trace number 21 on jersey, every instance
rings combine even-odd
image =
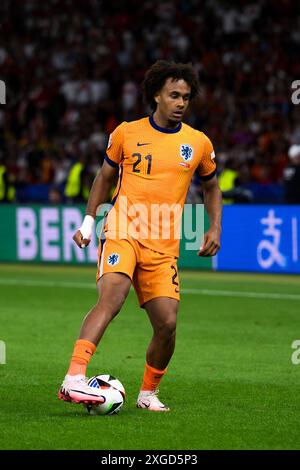
[[[147,169],[146,173],[149,174],[151,173],[152,155],[148,155],[144,157],[139,153],[135,153],[131,155],[135,160],[133,164],[133,166],[132,171],[135,173],[140,173],[140,168],[138,168],[143,158],[147,161]]]

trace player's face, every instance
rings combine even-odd
[[[177,80],[170,78],[168,78],[159,93],[155,97],[157,104],[157,110],[167,121],[176,123],[181,121],[186,110],[189,104],[190,99],[191,89],[184,79]]]

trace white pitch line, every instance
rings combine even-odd
[[[241,297],[261,299],[288,300],[300,300],[300,294],[276,293],[241,291],[221,290],[209,289],[182,288],[180,292],[183,294],[188,294],[203,295],[221,297]],[[62,282],[54,281],[33,280],[25,279],[0,279],[0,285],[4,285],[38,287],[62,288],[85,289],[92,289],[96,290],[96,284],[88,282],[76,282],[60,281]]]
[[[236,297],[244,297],[253,298],[283,300],[300,300],[300,294],[286,294],[259,292],[242,291],[238,291],[206,289],[191,289],[187,288],[181,290],[182,293],[195,294],[209,295],[213,296]]]
[[[63,281],[62,282],[54,281],[33,280],[25,279],[0,279],[0,285],[14,285],[18,286],[19,285],[37,287],[64,287],[69,288],[92,289],[96,289],[96,283],[79,283]]]

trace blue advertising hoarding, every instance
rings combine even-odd
[[[218,270],[247,271],[286,273],[300,273],[300,206],[260,205],[254,206],[238,205],[225,206],[223,212],[222,247],[214,262],[214,268]]]

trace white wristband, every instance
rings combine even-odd
[[[84,239],[88,239],[88,241],[91,237],[92,232],[94,223],[94,219],[92,216],[88,215],[86,215],[80,228],[79,229]]]

